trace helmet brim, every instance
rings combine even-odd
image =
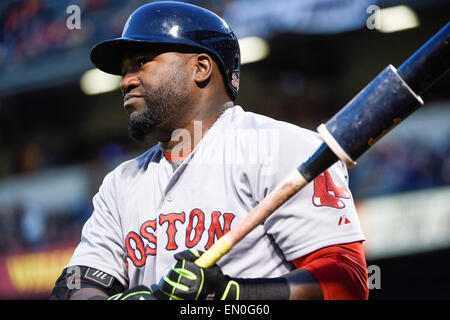
[[[163,49],[167,51],[188,52],[198,52],[202,51],[212,55],[214,59],[218,58],[215,53],[205,47],[203,48],[194,42],[191,43],[185,39],[183,43],[174,40],[173,42],[167,39],[159,39],[155,37],[150,39],[148,38],[144,40],[127,38],[117,38],[101,42],[93,47],[90,53],[90,58],[93,64],[99,69],[104,72],[116,75],[122,75],[122,64],[123,60],[128,53],[145,48],[159,50]]]
[[[108,40],[99,43],[92,48],[90,54],[90,58],[93,64],[99,69],[104,72],[116,75],[122,75],[121,65],[127,51],[131,46],[136,46],[137,40],[128,40],[120,38],[115,39]]]

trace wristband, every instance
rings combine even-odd
[[[228,287],[232,288],[231,283],[235,286],[238,284],[238,294],[236,294],[237,299],[242,300],[288,300],[290,295],[290,290],[289,285],[286,279],[282,277],[277,278],[257,278],[253,279],[249,278],[230,278],[228,282],[227,289]],[[226,289],[223,299],[227,299]]]

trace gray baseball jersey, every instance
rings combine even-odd
[[[93,200],[94,211],[83,228],[81,240],[68,266],[81,265],[97,268],[113,276],[126,286],[132,287],[139,284],[150,285],[157,282],[175,262],[173,256],[177,252],[191,248],[205,251],[219,238],[236,225],[271,191],[294,169],[311,155],[321,142],[316,133],[291,124],[253,113],[244,111],[239,105],[226,110],[204,136],[188,156],[176,166],[165,158],[158,144],[137,158],[123,163],[107,175]],[[347,170],[343,163],[338,162],[294,196],[263,223],[251,232],[218,262],[225,274],[236,277],[276,277],[287,273],[293,269],[292,260],[326,246],[364,240],[348,184]]]

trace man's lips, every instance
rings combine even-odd
[[[140,99],[144,98],[143,97],[139,95],[126,94],[124,98],[124,107],[127,109],[134,103]]]

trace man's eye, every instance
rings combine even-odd
[[[146,64],[146,63],[150,61],[150,59],[146,58],[141,58],[137,60],[138,66],[141,67]]]

